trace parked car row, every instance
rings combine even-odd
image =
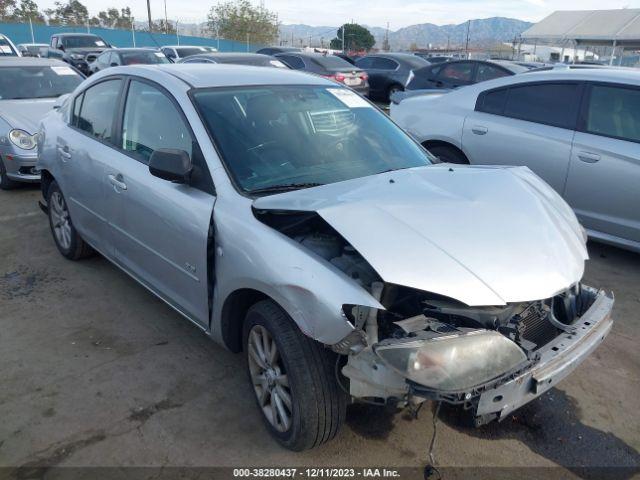
[[[501,419],[551,388],[574,370],[604,339],[612,327],[613,296],[583,283],[587,235],[567,201],[569,186],[595,205],[611,194],[617,214],[574,207],[592,235],[601,230],[586,220],[604,221],[607,214],[632,231],[638,223],[638,159],[640,83],[636,74],[580,69],[509,75],[433,95],[407,98],[391,106],[391,119],[361,94],[386,96],[407,87],[429,64],[418,56],[406,54],[368,55],[352,64],[336,56],[290,50],[265,54],[225,54],[201,51],[173,62],[155,60],[162,51],[93,45],[88,53],[104,66],[85,81],[71,54],[85,48],[59,38],[67,59],[0,59],[1,159],[6,181],[41,179],[42,203],[57,251],[72,261],[99,252],[226,348],[246,355],[247,376],[267,428],[278,442],[294,451],[312,448],[333,439],[343,422],[349,400],[413,407],[429,399],[464,406],[477,425]],[[602,184],[588,184],[589,166],[595,166]],[[551,172],[550,186],[535,174],[538,162],[540,176]],[[477,80],[479,65],[473,64],[470,77]],[[552,177],[564,161],[564,176]]]

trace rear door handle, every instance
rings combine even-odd
[[[477,135],[484,135],[488,132],[488,128],[483,126],[476,126],[472,127],[472,132]]]
[[[123,190],[127,190],[127,186],[125,182],[124,184],[123,178],[121,174],[115,175],[110,174],[108,176],[110,183],[114,186],[116,191]]]
[[[578,156],[578,158],[584,162],[589,163],[594,163],[598,162],[601,158],[602,157],[598,154],[593,153],[589,152],[579,152],[577,156]]]

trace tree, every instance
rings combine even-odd
[[[230,0],[213,6],[208,15],[208,28],[211,33],[227,39],[239,41],[249,41],[253,43],[264,44],[272,43],[276,39],[278,32],[277,15],[261,6],[255,7],[247,0]]]
[[[89,20],[89,14],[86,6],[85,6],[77,0],[68,0],[67,4],[60,1],[54,2],[55,8],[45,10],[50,25],[86,25]]]
[[[37,4],[32,0],[21,0],[19,7],[14,10],[13,15],[13,21],[21,23],[30,21],[34,23],[44,23],[45,21],[44,15],[40,12]]]
[[[92,25],[99,26],[104,28],[125,29],[130,29],[134,20],[131,14],[130,8],[126,7],[119,11],[115,8],[109,8],[105,11],[100,11],[97,16],[91,18],[88,22]]]
[[[163,19],[152,22],[152,28],[153,32],[163,33],[170,34],[176,34],[176,28],[175,24],[170,21],[167,22]]]
[[[9,22],[13,20],[13,13],[16,7],[16,0],[0,0],[0,20]]]
[[[345,24],[338,29],[336,38],[332,39],[330,45],[331,49],[342,50],[359,51],[363,50],[368,51],[375,45],[375,39],[367,28],[354,23]],[[344,36],[345,48],[343,48],[342,40],[343,38],[343,29],[344,31]]]

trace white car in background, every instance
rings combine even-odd
[[[571,69],[567,68],[528,73],[489,81],[445,93],[410,97],[391,105],[391,118],[443,162],[466,164],[487,164],[527,166],[556,190],[574,209],[591,238],[640,252],[640,100],[640,71],[629,69]]]

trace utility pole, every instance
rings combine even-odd
[[[30,16],[29,18],[30,29],[31,35],[32,43],[35,43],[34,37],[34,33],[33,29],[32,20]]]
[[[467,23],[466,38],[466,43],[465,50],[466,58],[469,59],[469,43],[470,37],[469,39],[470,29],[470,21],[469,19]]]
[[[135,49],[136,45],[135,32],[135,27],[133,18],[132,17],[131,26],[132,38],[133,46]]]
[[[151,15],[150,0],[147,0],[148,19],[148,25],[149,31],[151,34],[152,30],[152,20]]]
[[[167,5],[166,0],[164,0],[164,4],[165,22],[165,34],[168,34],[168,24],[167,9]]]

